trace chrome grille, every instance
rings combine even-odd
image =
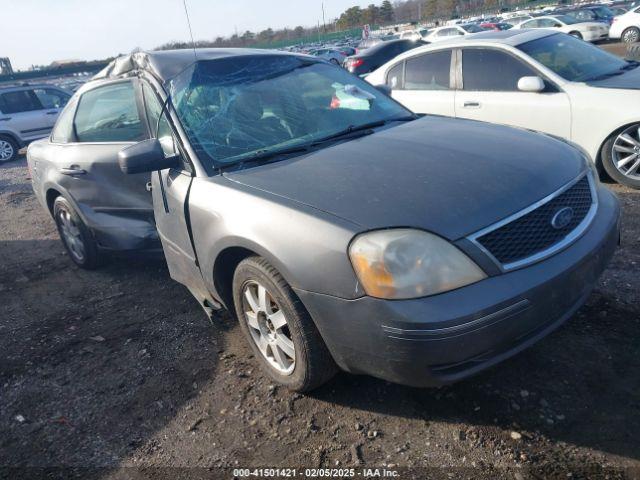
[[[538,260],[540,256],[547,256],[565,245],[567,241],[580,234],[589,222],[587,217],[595,210],[595,196],[589,175],[584,175],[581,179],[553,195],[523,214],[517,214],[510,221],[502,222],[496,226],[478,233],[472,239],[494,258],[501,267],[506,270],[518,267]],[[572,215],[570,220],[561,225],[553,225],[555,216],[562,210],[570,209]]]

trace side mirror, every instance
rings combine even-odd
[[[525,92],[530,92],[537,93],[542,92],[545,88],[544,81],[540,77],[536,76],[527,76],[519,79],[518,84],[518,90]]]
[[[149,172],[178,167],[180,163],[178,155],[166,157],[162,148],[160,141],[156,139],[148,139],[125,148],[118,153],[118,160],[121,171],[126,174],[133,174]]]
[[[381,92],[388,96],[391,96],[392,92],[392,88],[389,85],[385,84],[381,84],[375,86],[376,89]]]

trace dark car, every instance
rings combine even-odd
[[[398,55],[413,48],[427,44],[420,40],[401,39],[399,40],[392,40],[380,43],[344,60],[343,66],[350,72],[359,76],[368,74],[381,66]]]
[[[572,8],[554,12],[556,14],[568,15],[581,22],[599,22],[611,25],[615,16],[614,12],[606,6],[602,5],[590,5],[586,6],[581,6],[578,8]]]
[[[202,49],[137,53],[117,60],[75,95],[60,118],[50,140],[34,142],[27,151],[37,197],[55,219],[66,247],[80,266],[94,266],[102,229],[123,235],[140,224],[133,222],[142,175],[149,177],[155,221],[171,277],[186,286],[205,309],[226,307],[236,316],[257,360],[275,382],[295,390],[309,390],[328,380],[338,369],[416,386],[438,385],[463,379],[516,354],[557,328],[584,303],[619,241],[619,206],[615,196],[599,183],[591,162],[583,153],[565,142],[536,133],[487,123],[432,116],[417,118],[394,100],[343,69],[312,57],[264,50]],[[132,179],[130,200],[117,184]],[[120,179],[109,176],[120,165]]]

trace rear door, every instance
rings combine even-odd
[[[454,116],[455,112],[454,104],[455,98],[451,75],[452,69],[452,50],[449,49],[413,56],[395,66],[388,72],[386,82],[392,89],[392,96],[397,100],[415,113]]]
[[[42,106],[32,89],[18,89],[16,90],[11,90],[0,93],[0,130],[7,130],[12,132],[22,141],[29,141],[46,136],[50,131],[52,126],[46,122],[42,112]]]
[[[82,93],[78,100],[75,111],[65,111],[51,138],[51,159],[57,172],[56,181],[75,202],[85,219],[107,244],[102,246],[117,249],[146,248],[156,239],[151,198],[146,185],[150,178],[149,174],[125,175],[120,170],[117,156],[119,151],[128,146],[145,139],[149,136],[142,106],[142,102],[137,79],[127,79],[102,84]],[[68,141],[62,133],[66,129],[69,136]],[[117,243],[127,238],[126,244]],[[73,122],[67,126],[67,119]]]
[[[486,48],[466,48],[461,51],[462,88],[456,91],[455,100],[455,117],[471,119],[526,128],[570,139],[571,123],[570,99],[560,88],[544,78],[546,85],[545,91],[539,93],[523,92],[518,89],[518,79],[527,76],[542,76],[539,72],[514,55],[502,50]]]

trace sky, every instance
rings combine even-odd
[[[173,40],[188,40],[189,34],[182,0],[0,0],[2,15],[2,33],[0,37],[0,57],[9,57],[14,69],[25,69],[33,65],[46,65],[56,60],[75,59],[94,60],[129,52],[135,48],[150,49]],[[258,31],[268,28],[294,27],[298,25],[313,26],[322,21],[322,0],[186,0],[195,40],[213,39],[217,36],[229,36],[237,30],[241,33],[247,30]],[[347,8],[357,5],[362,7],[380,0],[323,0],[327,22],[337,17]]]

